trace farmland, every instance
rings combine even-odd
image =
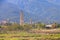
[[[36,33],[32,33],[24,31],[8,31],[8,33],[4,33],[0,34],[0,40],[60,40],[60,34],[56,33],[57,34],[48,34]],[[10,32],[10,33],[9,34],[9,32]]]
[[[60,25],[55,28],[56,27],[48,28],[50,29],[45,28],[45,24],[39,24],[41,23],[34,25],[35,24],[32,25],[26,24],[23,26],[22,26],[18,24],[14,23],[14,24],[5,25],[1,25],[0,28],[0,40],[60,40]],[[56,25],[55,23],[54,25]]]

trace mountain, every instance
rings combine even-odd
[[[18,17],[16,18],[19,19],[19,10],[20,10],[16,5],[9,3],[3,3],[0,7],[0,20],[4,20],[10,18],[11,20],[15,20],[14,19],[16,20],[14,17]]]
[[[18,2],[14,1],[16,2],[15,5],[13,1],[12,3],[5,1],[0,1],[0,21],[3,20],[5,20],[9,18],[10,20],[16,22],[14,21],[19,22],[20,14],[20,10],[23,10],[24,16],[24,18],[25,22],[29,22],[29,19],[32,18],[33,22],[36,21],[36,22],[40,21],[46,23],[51,22],[55,22],[53,21],[60,23],[60,17],[59,19],[60,15],[60,5],[57,5],[49,3],[50,2],[39,0],[41,1],[34,0],[36,1],[32,0],[34,1],[30,1],[24,0],[26,1],[21,0]]]

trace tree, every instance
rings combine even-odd
[[[24,30],[27,31],[33,28],[32,27],[32,26],[28,24],[25,24],[23,27]]]
[[[57,27],[60,28],[60,24],[57,24]]]
[[[36,25],[36,26],[38,29],[46,27],[45,26],[45,24],[40,22],[39,21]]]

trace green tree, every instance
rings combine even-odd
[[[26,32],[27,31],[31,29],[32,29],[32,25],[26,24],[23,26],[23,28]]]
[[[45,26],[45,24],[40,22],[39,21],[36,25],[37,28],[40,29],[44,28]]]
[[[60,28],[60,24],[57,24],[57,27]]]

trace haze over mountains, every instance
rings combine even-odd
[[[51,22],[55,21],[56,22],[60,23],[60,5],[55,4],[50,2],[50,4],[48,1],[42,0],[24,0],[26,1],[22,0],[0,0],[0,21],[5,19],[9,19],[8,18],[12,21],[14,21],[19,22],[20,14],[20,10],[23,10],[24,14],[24,18],[27,23],[31,17],[34,23],[35,20],[36,22],[39,21],[47,23],[48,21]],[[55,3],[56,3],[56,2],[55,1]]]

